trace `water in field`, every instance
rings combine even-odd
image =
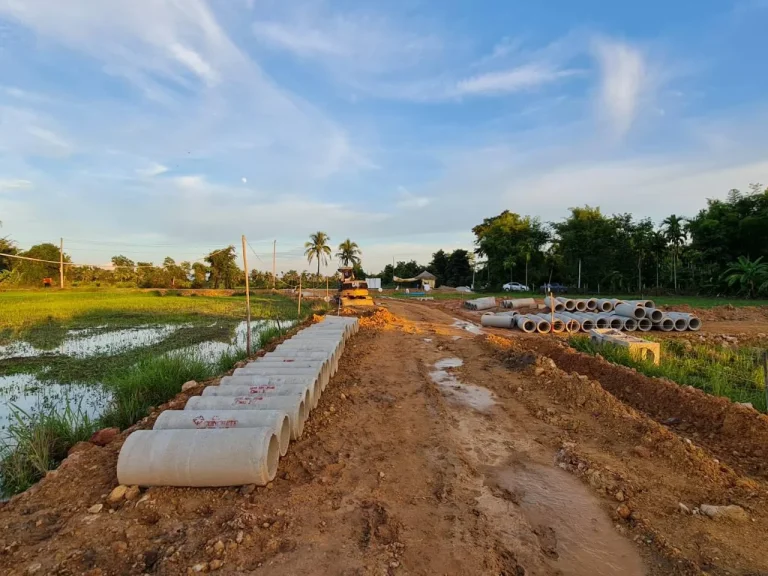
[[[53,409],[61,411],[68,405],[85,413],[92,418],[98,417],[109,404],[110,396],[98,380],[88,376],[96,364],[97,375],[101,366],[131,364],[132,353],[153,352],[160,354],[189,354],[213,364],[224,354],[234,354],[246,348],[247,334],[246,322],[217,321],[198,325],[186,324],[145,325],[111,330],[105,326],[68,331],[61,335],[62,340],[47,348],[41,348],[21,339],[0,346],[0,437],[11,421],[15,407],[29,414]],[[251,323],[253,349],[258,348],[258,337],[262,331],[275,325],[273,321],[257,320]],[[282,328],[291,327],[296,322],[282,321]],[[64,372],[66,376],[58,377],[59,372]]]

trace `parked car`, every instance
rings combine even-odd
[[[541,286],[542,292],[546,294],[550,292],[557,294],[567,293],[567,287],[559,283],[548,283]]]
[[[523,292],[528,291],[528,287],[520,283],[516,282],[510,282],[503,285],[503,290],[507,292]]]

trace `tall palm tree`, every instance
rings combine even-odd
[[[332,251],[328,243],[331,240],[325,232],[319,231],[310,235],[310,241],[305,243],[305,255],[307,258],[309,263],[311,264],[313,259],[317,259],[317,275],[320,276],[320,270],[321,260],[323,264],[327,264]]]
[[[341,262],[343,266],[354,266],[359,265],[361,260],[360,257],[362,253],[357,243],[353,242],[348,238],[338,246],[338,252],[336,256]]]
[[[664,230],[664,236],[672,246],[673,252],[673,271],[675,292],[677,292],[677,284],[676,265],[680,247],[686,239],[687,234],[683,225],[685,218],[672,214],[661,223]]]
[[[732,286],[738,283],[750,298],[755,296],[757,290],[764,290],[768,285],[768,263],[762,263],[762,256],[753,261],[747,257],[739,256],[736,262],[732,262],[724,274],[729,286]],[[756,288],[756,284],[763,281],[766,280],[763,284]]]

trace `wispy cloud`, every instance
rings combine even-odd
[[[145,168],[137,169],[136,172],[138,175],[146,177],[152,177],[157,176],[166,172],[169,170],[168,167],[158,163],[152,163],[151,165]]]
[[[617,136],[624,136],[631,128],[638,113],[638,109],[642,99],[649,91],[651,84],[648,67],[643,53],[637,48],[623,42],[603,38],[594,41],[594,50],[601,69],[601,84],[599,98],[599,105],[612,125],[612,129]]]
[[[558,69],[548,65],[539,63],[532,63],[512,69],[492,72],[478,75],[457,82],[456,91],[458,95],[489,95],[511,93],[532,89],[580,73],[576,70],[566,70]]]
[[[431,203],[431,199],[427,197],[414,195],[409,190],[402,186],[398,186],[399,198],[395,206],[402,209],[417,209],[426,207]]]
[[[22,179],[17,179],[13,180],[0,180],[0,192],[4,191],[19,190],[26,190],[32,188],[33,185],[31,181]]]

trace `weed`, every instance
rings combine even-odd
[[[759,351],[747,348],[731,348],[706,345],[693,345],[685,341],[666,339],[660,340],[661,348],[661,360],[658,366],[647,360],[641,360],[630,355],[626,348],[596,344],[586,336],[572,336],[569,341],[570,345],[577,350],[591,354],[601,354],[606,360],[633,368],[649,376],[666,378],[682,385],[689,385],[703,390],[713,395],[727,397],[736,402],[750,402],[757,410],[766,411],[765,383],[760,362]]]

